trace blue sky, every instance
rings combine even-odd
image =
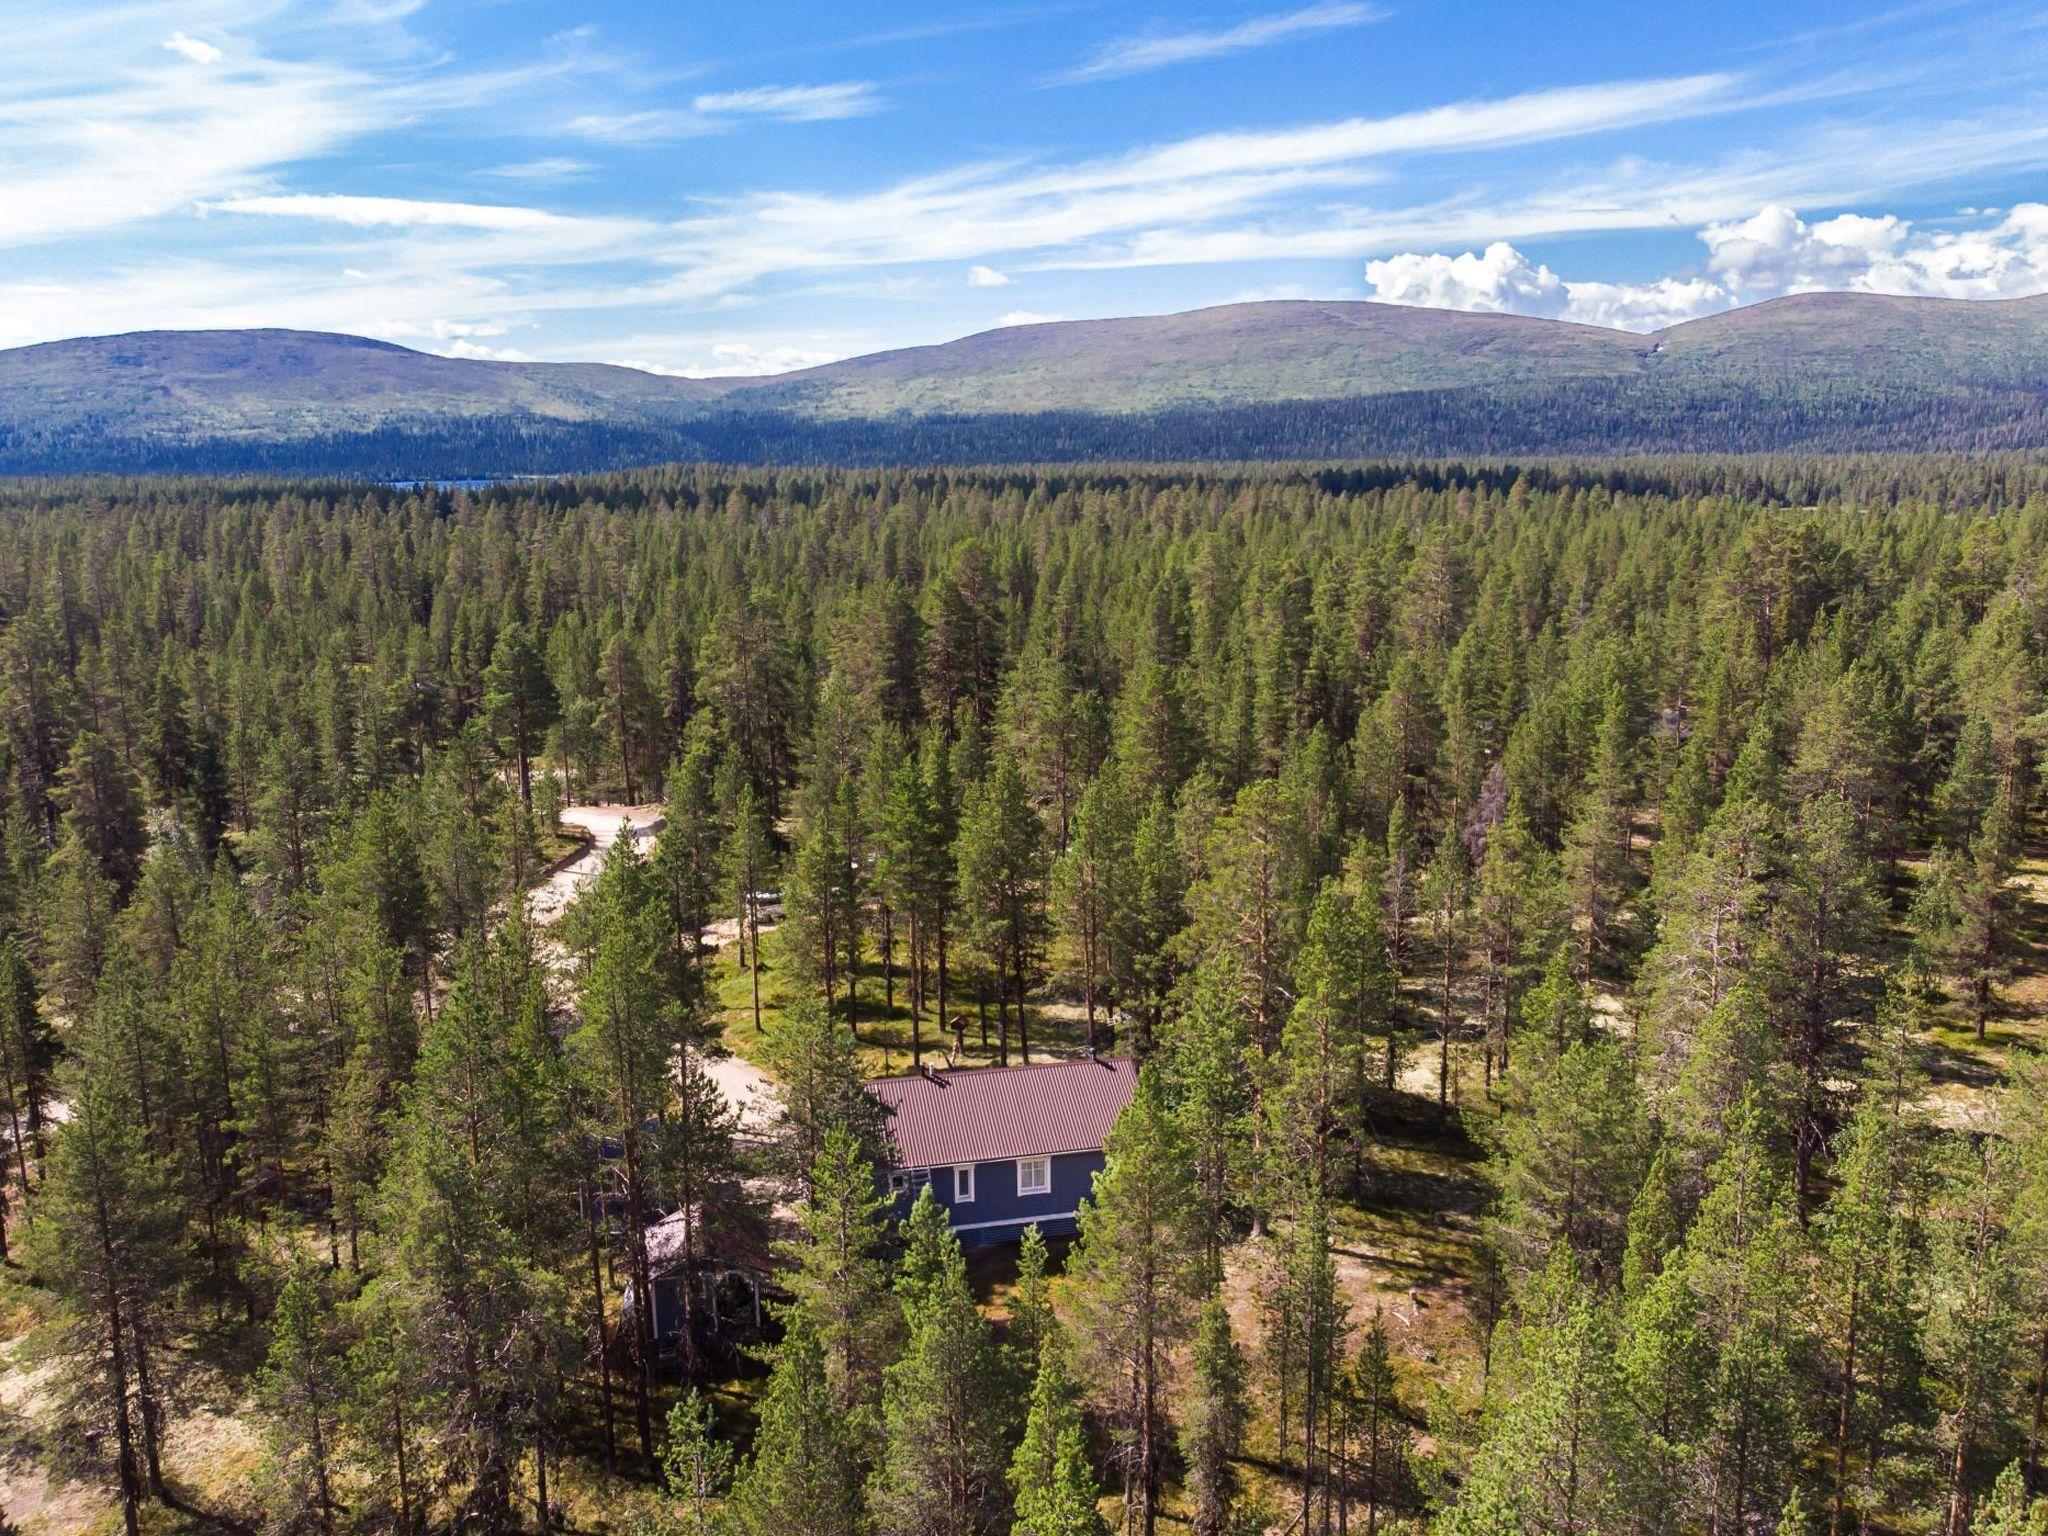
[[[1824,286],[1993,299],[2048,289],[2048,8],[2000,3],[1472,3],[1372,0],[1147,5],[1086,0],[877,4],[727,0],[8,0],[8,64],[0,70],[0,345],[161,326],[275,325],[351,331],[458,355],[618,361],[682,373],[767,371],[1034,320],[1159,312],[1254,298],[1367,298],[1507,310],[1644,329],[1785,292]]]

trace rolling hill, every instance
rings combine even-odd
[[[199,470],[444,475],[599,468],[649,459],[702,457],[775,461],[1273,457],[1624,451],[2048,446],[2048,298],[1975,302],[1829,293],[1782,298],[1646,335],[1549,320],[1349,302],[1256,302],[1161,316],[1020,326],[766,378],[678,379],[610,365],[456,360],[356,337],[285,331],[152,332],[58,342],[0,352],[0,472]]]

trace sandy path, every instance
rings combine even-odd
[[[562,812],[562,823],[588,831],[593,838],[590,847],[539,885],[528,896],[528,911],[535,924],[545,926],[557,920],[586,885],[593,881],[621,832],[626,832],[647,852],[661,824],[661,807],[653,805],[632,806],[596,805],[570,807]]]
[[[566,808],[561,816],[563,823],[589,831],[593,842],[583,854],[563,866],[529,894],[529,912],[536,925],[544,927],[559,919],[587,885],[595,880],[614,844],[622,835],[630,837],[643,853],[648,852],[661,824],[662,811],[659,805],[592,805]],[[773,1081],[762,1070],[734,1054],[706,1059],[703,1067],[738,1114],[743,1131],[764,1134],[772,1123],[775,1107]]]

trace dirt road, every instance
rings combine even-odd
[[[564,865],[529,894],[529,912],[536,925],[544,927],[559,919],[585,887],[594,880],[615,843],[623,834],[648,853],[661,824],[661,806],[590,805],[566,808],[561,818],[564,823],[590,832],[592,843],[582,855]],[[775,1108],[773,1081],[763,1071],[736,1055],[704,1059],[705,1070],[734,1108],[745,1131],[761,1134],[770,1126]]]

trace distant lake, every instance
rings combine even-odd
[[[555,478],[549,475],[529,474],[452,478],[396,479],[383,482],[390,488],[409,491],[423,489],[475,491],[499,485],[525,483]]]

